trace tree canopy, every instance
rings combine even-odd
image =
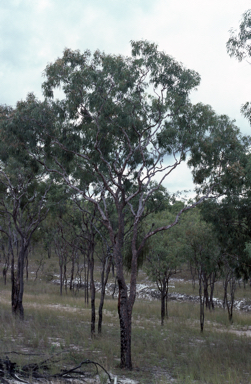
[[[132,50],[130,57],[106,54],[97,50],[92,54],[88,49],[83,53],[77,50],[65,49],[62,56],[53,63],[48,64],[44,72],[43,88],[45,99],[42,103],[31,94],[22,102],[18,104],[15,112],[20,125],[12,125],[12,110],[3,109],[4,124],[20,139],[17,147],[24,147],[30,162],[36,161],[54,181],[56,186],[64,184],[66,189],[72,189],[86,203],[94,205],[107,232],[115,263],[119,289],[118,308],[121,332],[121,367],[131,368],[131,329],[132,311],[136,296],[136,285],[138,260],[147,241],[153,236],[175,226],[184,212],[198,205],[207,198],[227,194],[241,182],[239,176],[245,166],[245,156],[248,150],[248,139],[242,137],[239,130],[227,116],[218,116],[210,106],[200,103],[193,105],[190,100],[190,94],[200,84],[200,77],[198,73],[185,67],[164,52],[159,51],[157,45],[146,41],[131,41]],[[198,196],[194,202],[184,206],[156,227],[150,227],[147,232],[141,231],[142,222],[149,213],[156,211],[162,192],[162,183],[187,159],[197,186]],[[124,251],[130,239],[130,292],[127,286],[124,274]],[[60,89],[60,99],[54,99],[56,89]]]
[[[227,48],[227,51],[231,57],[235,57],[238,61],[247,60],[251,57],[251,10],[249,9],[242,15],[242,19],[240,23],[238,32],[232,29],[230,31],[230,37],[226,44]],[[241,110],[244,116],[251,122],[251,106],[250,102],[247,102],[242,105]]]

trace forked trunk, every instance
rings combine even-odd
[[[120,364],[121,368],[132,370],[131,347],[131,326],[132,308],[135,300],[136,290],[136,282],[137,268],[135,271],[135,263],[137,262],[135,258],[132,258],[131,271],[130,291],[130,295],[128,295],[128,289],[124,278],[123,265],[122,248],[121,244],[117,243],[114,252],[114,258],[116,263],[116,267],[118,286],[119,290],[118,303],[118,312],[120,324],[120,334],[121,356],[121,362]]]
[[[113,244],[113,249],[114,259],[116,266],[117,278],[119,290],[118,303],[118,310],[120,325],[121,362],[121,368],[132,370],[131,345],[131,333],[132,311],[136,296],[137,265],[137,252],[136,248],[137,232],[137,225],[135,225],[131,244],[132,246],[132,255],[130,273],[131,274],[130,281],[130,292],[128,295],[128,290],[126,282],[125,282],[123,266],[123,256],[122,252],[124,243],[124,218],[121,212],[119,223],[119,229],[117,235],[116,240]]]

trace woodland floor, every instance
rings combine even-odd
[[[0,281],[1,293],[0,297],[1,317],[0,335],[1,341],[0,353],[3,358],[7,352],[30,354],[29,362],[32,362],[32,353],[37,352],[47,356],[67,351],[71,351],[67,361],[68,367],[77,366],[83,356],[102,365],[111,374],[111,383],[124,384],[204,383],[209,384],[228,383],[233,384],[250,383],[251,371],[250,357],[251,347],[251,288],[240,286],[237,292],[233,324],[228,323],[227,314],[221,307],[222,294],[221,283],[218,284],[215,294],[217,298],[215,311],[205,311],[205,329],[202,335],[199,329],[199,317],[198,296],[189,279],[181,278],[172,279],[170,286],[169,317],[162,328],[159,319],[160,305],[156,289],[142,271],[139,275],[138,293],[133,316],[133,343],[132,350],[134,369],[131,373],[119,369],[119,328],[116,306],[116,298],[112,299],[111,294],[114,288],[114,281],[110,280],[104,309],[103,332],[102,338],[98,334],[94,341],[89,335],[90,319],[90,305],[83,304],[83,293],[64,293],[63,297],[59,296],[57,282],[33,281],[27,282],[24,300],[25,316],[24,323],[12,319],[10,312],[10,284],[5,285]],[[87,368],[84,380],[60,379],[38,379],[30,378],[25,382],[34,383],[75,383],[95,383],[104,384],[109,382],[104,371]],[[11,377],[0,378],[0,383],[21,383]],[[15,362],[16,354],[7,354],[10,360]],[[20,357],[16,364],[22,364],[25,359]],[[97,282],[97,292],[99,287]]]

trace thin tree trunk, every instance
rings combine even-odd
[[[60,260],[60,296],[62,296],[63,286],[63,271],[62,260]]]
[[[101,293],[99,309],[98,331],[99,334],[101,334],[102,330],[102,319],[103,309],[105,294],[105,290],[109,275],[110,271],[111,263],[112,260],[110,256],[109,256],[107,262],[107,257],[102,269],[101,278]],[[105,269],[105,265],[107,264],[106,271]],[[104,278],[104,274],[105,272],[105,276]]]
[[[95,292],[94,273],[94,262],[93,251],[92,253],[90,263],[90,282],[91,300],[91,335],[94,336],[95,334],[95,296]]]
[[[164,290],[162,290],[161,293],[161,323],[162,327],[164,325],[165,311],[165,298],[166,296]]]
[[[208,278],[205,272],[203,275],[203,279],[204,295],[204,301],[206,305],[206,308],[209,308],[210,306],[209,302],[208,287]]]
[[[204,296],[202,296],[202,279],[201,272],[199,272],[199,289],[200,305],[200,324],[201,332],[203,332],[204,326]]]
[[[66,295],[67,293],[67,282],[68,284],[67,279],[67,270],[66,257],[64,260],[63,272],[64,270],[63,277],[64,284],[65,290]]]
[[[233,314],[234,300],[234,296],[236,288],[236,280],[234,275],[232,273],[232,275],[229,282],[230,288],[230,302],[227,301],[227,306],[229,318],[230,323],[231,322],[233,322]]]
[[[89,257],[88,259],[87,266],[86,281],[86,303],[89,304],[89,280],[90,268]]]
[[[73,282],[74,278],[75,262],[75,253],[73,250],[72,257],[72,265],[71,270],[70,285],[70,290],[73,290],[74,292],[74,284]]]
[[[7,280],[7,268],[5,265],[3,269],[3,275],[4,283],[6,286]]]
[[[169,279],[168,277],[166,289],[165,304],[165,316],[168,320],[169,315],[168,310],[168,297],[169,283]]]
[[[213,297],[214,293],[215,281],[215,272],[213,272],[210,276],[210,299],[209,301],[210,309],[214,310],[214,304]]]
[[[159,286],[161,294],[161,323],[162,327],[164,325],[164,321],[166,314],[166,283],[166,279],[164,278],[160,280],[159,279],[160,286]]]
[[[28,281],[29,274],[28,267],[29,266],[28,259],[29,250],[27,248],[27,251],[25,257],[25,262],[26,276],[26,280]]]

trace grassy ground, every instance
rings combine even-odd
[[[61,352],[62,365],[65,358],[73,366],[86,359],[97,361],[112,373],[120,376],[125,375],[143,384],[169,383],[171,379],[175,379],[175,383],[206,383],[210,384],[227,383],[233,384],[242,383],[250,383],[251,367],[250,359],[251,347],[251,315],[243,312],[234,312],[234,325],[229,325],[227,314],[224,310],[218,308],[212,312],[206,312],[205,330],[202,335],[199,329],[199,306],[193,303],[169,302],[169,312],[170,316],[163,326],[160,325],[160,303],[156,301],[137,300],[134,307],[133,318],[132,345],[132,352],[134,368],[132,372],[121,371],[119,367],[119,325],[117,312],[116,299],[106,298],[104,312],[102,335],[91,340],[90,335],[90,306],[85,304],[83,292],[73,295],[69,292],[60,297],[59,292],[59,287],[43,279],[29,280],[25,285],[24,306],[26,319],[22,322],[12,316],[10,308],[10,282],[5,286],[1,279],[0,286],[1,291],[0,302],[0,355],[5,356],[7,352],[31,353],[35,355],[29,357],[29,361],[41,361],[46,356]],[[173,291],[198,295],[197,291],[193,291],[191,283],[179,280],[173,284]],[[251,289],[241,287],[238,291],[238,297],[251,298]],[[22,366],[27,359],[27,355],[15,355],[14,360]],[[142,272],[139,276],[139,281],[145,281],[145,277]],[[219,284],[218,290],[219,296],[221,288]]]

